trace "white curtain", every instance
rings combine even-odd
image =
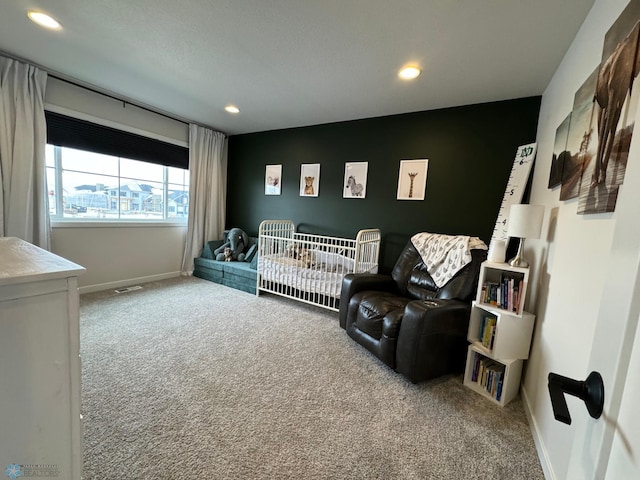
[[[47,78],[46,72],[15,60],[0,56],[0,236],[10,236],[17,237],[46,249],[50,251],[50,229],[45,164],[46,126],[44,111],[44,96]]]
[[[190,123],[189,148],[190,193],[188,221],[188,227],[182,266],[182,274],[192,274],[194,266],[193,259],[200,255],[206,241],[221,239],[224,230],[225,222],[226,200],[227,142],[224,134]]]

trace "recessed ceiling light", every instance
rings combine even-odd
[[[414,79],[420,75],[421,74],[421,70],[419,67],[415,66],[408,66],[401,69],[398,74],[400,78],[408,80],[410,79]]]
[[[240,112],[239,108],[237,106],[233,105],[229,105],[225,106],[225,111],[227,111],[229,113],[236,114]]]
[[[41,12],[33,11],[29,11],[28,16],[32,21],[43,27],[54,30],[58,30],[62,28],[60,23],[56,20],[50,16]]]

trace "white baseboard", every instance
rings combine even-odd
[[[176,271],[177,272],[172,272],[129,279],[81,287],[78,289],[80,294],[89,293],[125,287],[139,284],[152,282],[180,276],[182,272]]]
[[[555,480],[556,478],[553,472],[545,447],[539,434],[539,430],[536,421],[531,412],[531,405],[524,385],[521,385],[521,394],[524,410],[529,423],[532,435],[544,475],[546,480]]]

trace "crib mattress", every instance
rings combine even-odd
[[[344,275],[353,272],[354,264],[353,260],[342,255],[324,252],[314,252],[312,264],[286,256],[282,254],[264,255],[258,259],[258,269],[263,282],[272,282],[305,292],[339,298]]]

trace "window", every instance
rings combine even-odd
[[[188,170],[109,155],[59,146],[46,145],[46,162],[50,212],[52,219],[103,220],[119,220],[154,221],[170,219],[187,219],[189,204],[189,179]]]
[[[99,221],[120,220],[151,221],[186,220],[189,206],[188,148],[50,111],[46,111],[47,133],[46,162],[50,212],[53,219],[69,219]]]

